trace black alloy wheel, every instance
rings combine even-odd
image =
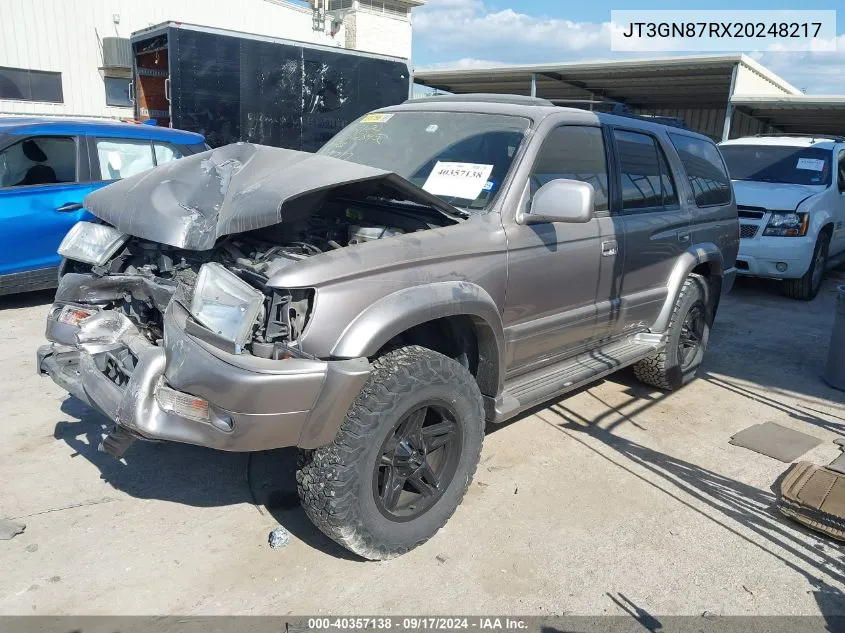
[[[461,453],[461,436],[455,416],[445,403],[428,402],[418,406],[403,416],[382,445],[379,460],[374,470],[373,491],[378,509],[387,518],[394,521],[408,521],[420,516],[436,503],[450,484],[455,474]]]

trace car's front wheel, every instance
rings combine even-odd
[[[790,298],[808,301],[815,298],[822,284],[828,261],[830,234],[827,230],[818,236],[809,268],[802,277],[795,279],[788,279],[783,282],[783,293]]]
[[[388,559],[404,553],[428,540],[444,525],[461,502],[477,467],[484,433],[484,419],[481,395],[473,376],[458,362],[420,346],[397,348],[374,361],[370,379],[352,405],[333,443],[315,450],[301,451],[297,472],[298,493],[307,515],[321,531],[344,547],[365,558],[376,560]]]

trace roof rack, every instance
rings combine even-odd
[[[467,94],[437,94],[427,97],[411,99],[405,102],[409,104],[439,102],[474,102],[497,103],[515,105],[546,106],[565,106],[569,104],[577,106],[590,105],[590,110],[594,110],[594,106],[600,106],[597,111],[689,130],[683,118],[654,115],[644,115],[633,112],[628,105],[618,101],[612,100],[580,99],[546,99],[521,95],[488,93],[469,93]]]
[[[822,134],[799,133],[777,132],[771,132],[769,133],[760,133],[753,135],[756,137],[782,137],[805,138],[811,139],[812,141],[821,140],[829,140],[835,142],[845,142],[845,137],[836,135]]]
[[[639,114],[631,110],[627,104],[612,100],[576,99],[556,99],[551,101],[556,105],[572,104],[581,105],[590,105],[590,109],[593,110],[593,106],[610,106],[610,108],[605,110],[600,111],[615,115],[647,121],[684,129],[689,129],[682,117],[671,117],[667,116]]]

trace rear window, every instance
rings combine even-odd
[[[721,150],[726,162],[732,179],[776,183],[810,185],[829,185],[831,181],[832,163],[832,151],[828,149],[809,147],[762,145],[737,145],[721,145]]]
[[[710,141],[684,135],[669,133],[670,140],[678,152],[694,195],[697,206],[702,207],[729,204],[732,197],[730,180],[718,148]]]

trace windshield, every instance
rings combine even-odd
[[[528,119],[514,116],[450,112],[406,112],[368,114],[345,128],[320,149],[318,153],[394,172],[452,205],[471,210],[484,210],[492,203],[510,168],[515,155],[530,123]]]
[[[830,185],[832,152],[828,149],[805,147],[762,145],[721,145],[720,149],[726,162],[732,179],[803,185]]]

